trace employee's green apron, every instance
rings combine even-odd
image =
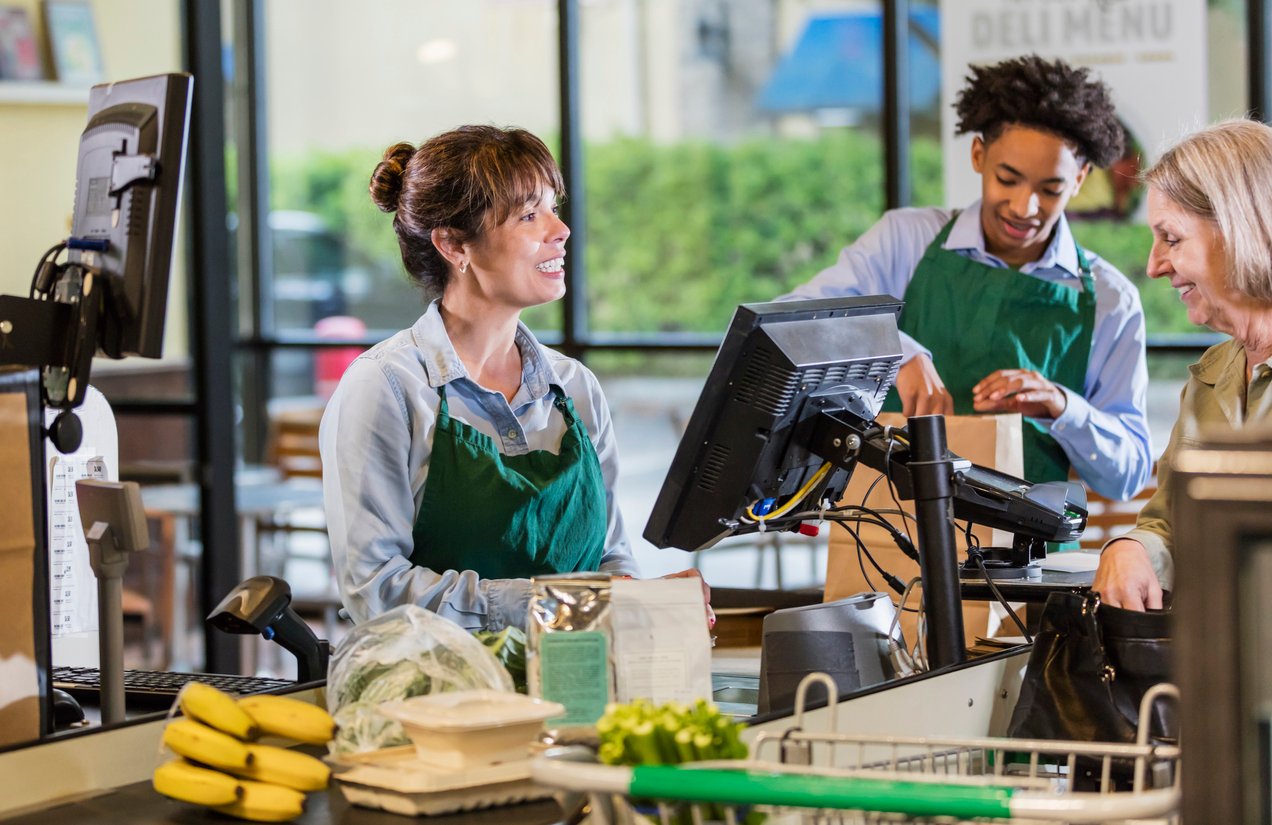
[[[554,573],[598,570],[603,553],[607,524],[606,494],[599,461],[586,429],[565,393],[553,384],[554,404],[568,424],[557,455],[542,449],[519,455],[501,455],[491,437],[449,416],[445,387],[439,388],[440,404],[425,490],[413,530],[414,547],[410,562],[435,570],[475,570],[482,578],[519,578]]]
[[[972,387],[996,369],[1016,368],[1034,370],[1052,382],[1081,393],[1084,387],[1095,317],[1094,283],[1087,255],[1077,246],[1082,291],[1022,274],[1013,269],[989,266],[943,248],[954,222],[950,220],[926,250],[906,291],[898,327],[932,352],[933,364],[953,399],[955,414],[972,414]],[[1024,478],[1032,482],[1067,480],[1070,464],[1061,447],[1040,424],[1025,417],[1023,429]],[[883,408],[899,412],[899,398],[893,390]]]

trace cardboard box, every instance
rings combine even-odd
[[[38,401],[37,372],[8,370],[0,372],[0,500],[4,501],[4,517],[0,519],[0,746],[36,739],[42,731],[40,683],[48,662],[47,615],[36,615],[48,606],[36,594],[47,592],[47,581],[37,581],[37,576],[46,576],[46,569],[36,556],[43,530],[37,535],[35,502],[33,498],[33,478],[38,478],[39,455],[33,457],[33,445],[38,449],[37,409],[32,404]]]

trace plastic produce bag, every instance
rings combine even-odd
[[[327,684],[327,704],[339,727],[329,749],[335,755],[350,754],[410,743],[400,725],[378,711],[380,703],[418,695],[467,689],[490,689],[513,692],[513,679],[488,648],[463,628],[415,604],[397,607],[356,628],[339,643],[332,657]]]

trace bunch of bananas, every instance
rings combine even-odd
[[[166,727],[161,741],[178,756],[157,767],[152,782],[157,792],[174,799],[210,807],[225,814],[256,821],[287,821],[303,813],[304,792],[325,788],[331,771],[321,760],[299,751],[252,742],[263,733],[311,744],[327,744],[336,732],[332,717],[319,706],[281,696],[255,695],[238,699],[209,685],[192,681],[184,687],[177,700],[185,718],[174,719]]]

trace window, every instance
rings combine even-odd
[[[390,216],[379,212],[368,196],[367,183],[385,148],[402,140],[417,145],[430,136],[465,122],[523,126],[554,144],[560,118],[557,104],[556,5],[550,0],[487,0],[459,3],[436,0],[398,0],[359,6],[333,0],[280,0],[266,5],[265,49],[270,209],[270,276],[261,288],[271,297],[260,330],[265,338],[297,336],[381,338],[412,324],[424,309],[422,294],[405,276]],[[293,352],[275,359],[274,391],[290,394],[312,394],[315,390],[312,355]],[[332,317],[357,319],[358,324],[322,324]]]

